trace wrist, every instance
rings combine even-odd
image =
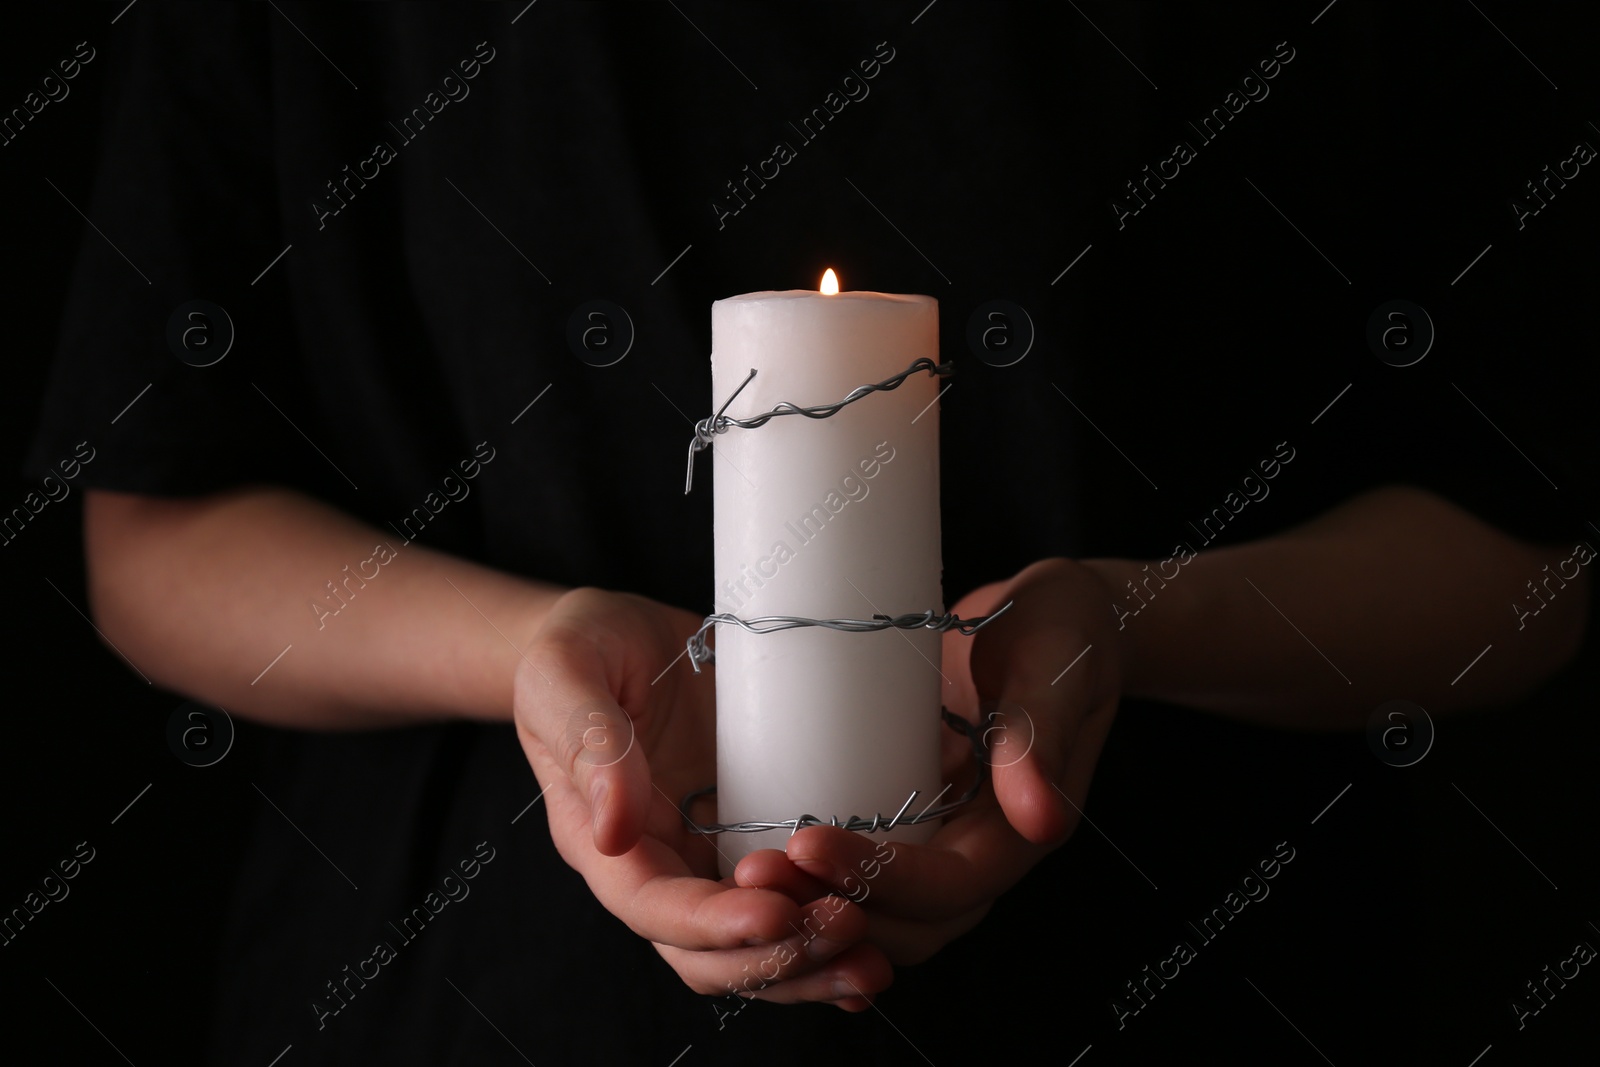
[[[474,595],[477,618],[475,652],[463,655],[458,662],[461,688],[467,699],[462,703],[460,717],[479,721],[506,722],[513,720],[514,696],[520,672],[532,670],[526,654],[557,601],[566,590],[507,576],[505,584],[493,597],[482,599]]]
[[[1141,580],[1146,576],[1142,570],[1143,564],[1130,560],[1104,558],[1078,561],[1082,567],[1098,578],[1105,591],[1106,605],[1103,609],[1110,618],[1107,628],[1120,662],[1123,693],[1131,698],[1148,696],[1148,656],[1138,639],[1142,632],[1133,618],[1143,610],[1136,594]]]

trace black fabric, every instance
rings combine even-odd
[[[930,293],[942,301],[942,348],[961,368],[942,405],[946,598],[1051,554],[1167,557],[1264,462],[1292,454],[1263,499],[1245,506],[1214,543],[1271,535],[1378,484],[1424,485],[1517,535],[1561,545],[1591,534],[1594,436],[1562,358],[1582,305],[1551,232],[1596,216],[1576,188],[1517,234],[1505,201],[1583,127],[1546,120],[1530,135],[1471,76],[1503,43],[1466,35],[1422,77],[1399,61],[1422,16],[1338,11],[1313,29],[1272,9],[1096,11],[1098,25],[1160,74],[1157,93],[1079,15],[1043,4],[900,7],[693,5],[715,49],[672,6],[545,4],[505,7],[282,5],[306,36],[270,5],[139,5],[87,213],[119,248],[86,231],[56,372],[28,471],[42,475],[86,438],[98,449],[84,485],[178,497],[254,482],[295,485],[380,526],[399,526],[461,461],[493,451],[481,474],[418,535],[424,543],[552,582],[626,589],[699,611],[711,605],[710,486],[681,493],[690,420],[709,412],[709,302],[741,291],[809,287],[832,264],[848,288]],[[359,891],[263,808],[225,939],[213,1046],[219,1062],[265,1062],[292,1041],[294,1063],[522,1061],[663,1064],[692,1043],[694,1062],[942,1062],[1029,1045],[1042,1029],[1068,1058],[1114,1029],[1108,1006],[1157,940],[1146,884],[1092,831],[1051,857],[972,934],[923,967],[904,971],[879,1014],[756,1005],[727,1022],[601,907],[555,853],[538,807],[514,822],[539,790],[508,727],[451,726],[343,737],[276,735],[262,790],[298,817]],[[1148,705],[1125,708],[1096,783],[1097,810],[1122,811],[1192,914],[1318,805],[1361,739],[1291,739]],[[1115,200],[1284,39],[1296,50],[1270,89],[1119,229]],[[869,88],[734,215],[725,189],[883,43],[892,51]],[[1427,360],[1406,369],[1380,363],[1363,339],[1371,309],[1395,297],[1426,305],[1440,335]],[[571,309],[595,297],[622,302],[638,331],[631,353],[608,369],[581,363],[564,341]],[[967,352],[967,315],[994,296],[1027,306],[1039,336],[1019,365],[992,367]],[[226,306],[238,335],[226,359],[201,369],[176,360],[165,339],[171,309],[196,298]],[[1170,810],[1184,788],[1254,777],[1225,846],[1202,853],[1190,835],[1216,830],[1204,812]],[[390,931],[483,841],[495,857],[412,943]],[[321,1027],[312,1007],[383,940],[399,955]],[[1520,143],[1469,173],[1439,174],[1477,121]],[[480,69],[412,140],[394,127],[466,60]],[[372,155],[379,141],[396,155],[336,206],[328,188]],[[1170,1036],[1215,1004],[1172,1008]],[[1361,805],[1380,805],[1399,788],[1375,776]],[[1454,286],[1449,280],[1491,240],[1495,248]]]

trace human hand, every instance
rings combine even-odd
[[[870,940],[895,964],[918,963],[979,922],[999,896],[1074,830],[1121,694],[1125,655],[1107,605],[1115,598],[1108,583],[1093,568],[1064,558],[1035,563],[1007,581],[980,587],[953,608],[963,618],[989,614],[1011,599],[1009,611],[968,638],[948,631],[942,644],[947,708],[984,731],[992,778],[976,799],[947,818],[927,844],[888,843],[833,827],[806,827],[790,837],[785,854],[770,850],[750,854],[735,873],[740,885],[776,888],[796,899],[811,899],[823,892],[845,893],[866,907]],[[945,749],[946,780],[955,780],[971,758],[968,742],[950,732]]]
[[[675,662],[702,619],[642,597],[578,588],[557,601],[516,670],[513,712],[523,749],[541,785],[553,839],[564,860],[580,873],[603,906],[648,940],[693,990],[710,996],[737,992],[779,1002],[825,1001],[858,1011],[893,978],[881,951],[863,943],[867,919],[858,904],[820,900],[826,889],[799,900],[775,889],[750,887],[719,879],[714,839],[692,833],[676,806],[686,793],[715,781],[714,676]]]

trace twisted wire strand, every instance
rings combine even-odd
[[[788,829],[791,836],[800,829],[820,825],[839,827],[853,832],[872,833],[939,819],[969,803],[978,796],[988,776],[988,747],[983,739],[985,730],[941,707],[941,719],[946,725],[969,739],[977,766],[973,782],[960,797],[908,817],[905,813],[921,793],[915,789],[893,816],[886,817],[879,813],[869,818],[854,816],[841,821],[836,815],[825,820],[807,813],[793,819],[778,821],[753,820],[730,824],[713,823],[699,824],[689,813],[694,801],[717,793],[714,785],[685,794],[678,810],[694,834],[708,836],[727,832],[746,833]]]
[[[735,625],[748,632],[762,634],[803,627],[820,627],[843,632],[871,632],[889,629],[927,629],[942,633],[953,629],[965,636],[970,636],[1009,609],[1013,602],[1009,601],[990,615],[964,620],[952,612],[937,616],[933,611],[892,616],[874,614],[870,619],[817,619],[795,616],[764,616],[747,620],[730,613],[708,615],[698,630],[687,640],[686,650],[695,673],[700,673],[701,664],[715,661],[714,651],[707,646],[706,635],[717,624]]]
[[[938,363],[928,357],[915,359],[906,370],[880,382],[858,386],[838,402],[809,406],[800,406],[786,401],[779,403],[771,410],[756,416],[738,418],[725,415],[726,410],[758,372],[754,369],[715,414],[702,419],[695,424],[694,435],[689,446],[685,491],[686,495],[691,491],[695,457],[697,453],[712,445],[716,436],[735,426],[748,429],[762,426],[775,417],[786,415],[799,415],[814,419],[824,419],[836,414],[846,406],[875,392],[895,390],[908,378],[919,371],[926,371],[936,377],[946,377],[954,374],[954,364],[950,362]]]

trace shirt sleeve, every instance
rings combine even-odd
[[[96,174],[61,176],[55,208],[85,216],[79,252],[64,310],[57,358],[24,471],[31,477],[73,472],[86,486],[163,495],[201,494],[248,481],[294,481],[305,459],[283,446],[284,423],[269,401],[304,388],[281,322],[286,301],[281,271],[263,270],[285,248],[275,207],[270,58],[263,6],[158,5],[136,15],[127,51],[114,59]]]

